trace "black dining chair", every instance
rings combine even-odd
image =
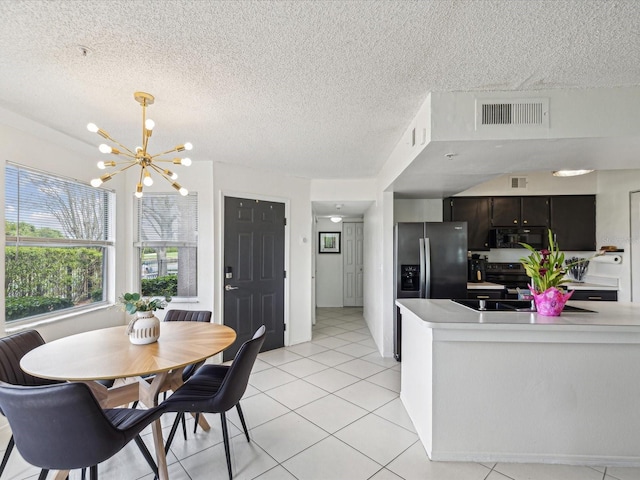
[[[258,354],[264,342],[266,333],[264,324],[255,333],[252,339],[245,342],[238,351],[231,365],[204,365],[166,400],[161,404],[167,412],[176,412],[220,413],[222,430],[229,476],[232,480],[232,471],[227,423],[226,418],[226,412],[235,406],[242,424],[247,441],[251,441],[241,407],[239,403],[247,388],[250,374]],[[165,446],[165,451],[168,451],[181,418],[177,415]]]
[[[190,321],[210,323],[212,315],[212,311],[184,310],[171,309],[167,311],[164,320],[165,322],[174,321]],[[182,378],[183,382],[187,381],[206,361],[202,361],[194,364],[187,365],[183,371]],[[184,439],[186,440],[187,436],[185,414],[183,413],[180,415]],[[194,434],[198,426],[197,418],[194,427]],[[168,394],[164,391],[164,398],[165,400]]]
[[[0,338],[0,382],[16,385],[30,386],[49,385],[63,383],[59,381],[45,379],[33,376],[23,371],[20,366],[20,361],[22,357],[35,348],[44,344],[45,342],[41,335],[35,330],[27,330],[8,336]],[[12,435],[6,448],[0,467],[0,477],[1,479],[15,444],[13,435]]]
[[[210,323],[212,315],[212,311],[200,311],[178,310],[167,310],[164,320],[165,322],[172,321],[190,321]],[[204,361],[186,366],[183,372],[183,381],[185,381],[193,375],[197,369],[201,367],[204,363]]]
[[[87,384],[72,382],[55,385],[29,387],[0,383],[0,409],[7,418],[15,440],[15,445],[24,459],[31,464],[42,469],[39,480],[45,480],[49,470],[68,470],[90,468],[90,480],[98,480],[98,464],[112,457],[134,439],[154,473],[158,473],[156,464],[139,435],[141,431],[162,415],[165,407],[159,406],[145,410],[125,408],[102,409]]]

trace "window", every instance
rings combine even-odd
[[[186,196],[172,193],[146,193],[138,202],[138,239],[136,246],[139,250],[141,277],[141,292],[143,296],[195,297],[197,293],[197,194],[193,193]]]
[[[83,308],[88,305],[105,300],[107,253],[113,242],[111,236],[111,217],[113,210],[114,194],[107,190],[94,188],[77,181],[29,169],[9,163],[6,168],[5,187],[5,309],[6,321],[10,322],[65,309]]]

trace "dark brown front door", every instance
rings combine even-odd
[[[241,344],[252,337],[255,331],[264,324],[266,328],[266,337],[262,351],[270,350],[284,346],[284,298],[285,204],[232,197],[225,197],[224,230],[224,324],[234,329],[237,334],[237,339],[233,346],[225,351],[223,357],[224,362],[233,359]]]

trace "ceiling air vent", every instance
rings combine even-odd
[[[525,177],[510,177],[510,187],[513,189],[526,189],[527,187],[527,178]]]
[[[476,127],[509,126],[525,126],[548,127],[549,123],[549,99],[521,99],[512,101],[481,99],[476,99]]]

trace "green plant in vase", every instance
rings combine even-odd
[[[118,298],[118,302],[126,312],[134,316],[130,321],[125,331],[129,338],[131,343],[141,345],[155,342],[159,338],[160,332],[160,323],[158,318],[153,314],[157,310],[162,310],[172,298],[168,297],[142,297],[138,292],[133,293],[124,293]]]
[[[525,243],[519,243],[525,248],[531,252],[529,256],[519,259],[531,281],[530,287],[538,313],[542,315],[553,316],[559,315],[572,294],[573,290],[567,293],[560,286],[571,281],[566,278],[566,274],[573,265],[565,262],[565,256],[556,243],[552,231],[548,229],[548,248],[539,250]]]
[[[143,312],[161,310],[167,306],[167,302],[171,301],[171,297],[142,297],[139,293],[135,292],[136,293],[123,293],[118,299],[118,303],[122,305],[125,311],[130,314],[133,314],[137,312]]]

